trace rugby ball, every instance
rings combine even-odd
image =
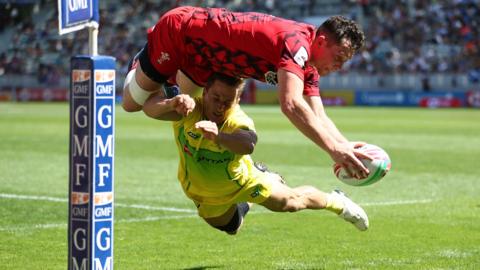
[[[369,169],[369,173],[368,177],[362,179],[358,179],[349,176],[347,172],[341,165],[337,164],[333,164],[333,170],[336,177],[341,181],[346,184],[354,186],[365,186],[370,185],[382,179],[387,173],[391,167],[391,161],[387,153],[383,149],[378,146],[370,144],[365,144],[365,145],[357,149],[369,156],[373,158],[373,160],[363,159],[365,158],[360,158],[361,162]]]

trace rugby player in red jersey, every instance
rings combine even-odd
[[[348,141],[339,131],[325,112],[320,98],[318,85],[319,77],[340,69],[363,45],[365,37],[362,31],[355,22],[340,16],[333,16],[318,27],[265,14],[250,12],[234,12],[221,8],[203,8],[186,6],[173,9],[164,14],[148,34],[147,44],[137,56],[138,64],[129,73],[125,81],[122,107],[129,112],[143,110],[149,117],[155,117],[155,107],[162,99],[156,98],[148,99],[153,94],[169,97],[168,91],[160,91],[169,78],[174,77],[182,92],[190,94],[204,86],[213,71],[240,78],[251,78],[277,85],[279,99],[282,111],[301,132],[328,153],[335,162],[342,165],[353,177],[362,178],[367,176],[368,170],[359,159],[363,154],[355,149],[356,144]]]

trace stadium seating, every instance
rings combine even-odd
[[[480,40],[478,28],[480,20],[480,10],[477,1],[447,1],[419,0],[405,1],[367,0],[350,1],[328,0],[324,1],[312,0],[290,1],[271,0],[267,1],[241,0],[203,0],[177,1],[172,0],[122,1],[106,0],[100,2],[101,16],[99,42],[99,53],[116,57],[118,74],[123,75],[130,59],[143,45],[145,33],[148,27],[154,24],[161,14],[175,5],[221,6],[240,11],[258,11],[295,19],[308,21],[325,18],[333,14],[342,14],[352,17],[361,23],[366,32],[367,40],[365,50],[357,55],[347,63],[342,71],[322,79],[322,87],[331,88],[357,87],[373,89],[386,87],[395,88],[423,89],[425,80],[434,89],[445,87],[464,89],[471,88],[477,84],[480,70]],[[10,4],[1,4],[0,10],[2,18],[7,18],[0,31],[0,88],[17,82],[21,85],[66,85],[70,55],[88,53],[88,33],[85,31],[59,36],[57,24],[56,1],[20,1],[28,4],[15,4],[15,0]],[[129,18],[128,23],[121,18]]]

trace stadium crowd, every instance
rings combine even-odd
[[[357,72],[375,74],[408,73],[468,73],[471,80],[479,80],[480,75],[480,1],[468,0],[445,1],[441,0],[352,0],[346,3],[342,0],[338,12],[352,17],[361,23],[366,32],[367,42],[364,50],[345,65],[342,73]],[[2,18],[6,18],[0,29],[0,38],[5,42],[8,37],[10,41],[0,46],[0,76],[4,74],[27,74],[36,76],[39,83],[54,84],[67,73],[71,55],[88,53],[88,31],[80,31],[62,36],[58,36],[56,1],[34,1],[31,5],[19,4],[2,4],[0,10]],[[177,5],[221,6],[238,11],[256,11],[299,20],[307,16],[315,16],[315,5],[322,5],[321,1],[311,0],[296,1],[293,10],[290,1],[270,0],[265,1],[245,0],[196,0],[192,1],[164,0],[130,1],[101,1],[100,18],[99,53],[116,57],[119,72],[125,72],[130,58],[141,48],[148,27],[152,26],[163,12]],[[12,34],[7,32],[8,28],[13,28]]]
[[[349,70],[365,71],[374,73],[381,72],[387,73],[396,72],[440,72],[465,73],[480,68],[480,38],[479,34],[480,10],[478,1],[448,1],[416,0],[409,3],[405,1],[361,1],[362,9],[366,22],[365,27],[367,39],[367,44],[363,53],[356,56],[350,63]]]

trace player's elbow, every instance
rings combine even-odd
[[[246,145],[244,151],[246,152],[243,154],[248,155],[249,155],[253,153],[255,146],[255,144],[254,143],[250,143]]]
[[[144,114],[149,117],[152,118],[156,119],[160,117],[155,111],[148,106],[144,106],[143,109]]]
[[[127,112],[136,112],[140,110],[141,108],[132,105],[127,103],[128,102],[123,102],[122,104],[122,108]]]
[[[249,137],[250,139],[246,146],[246,154],[252,154],[255,148],[257,141],[257,136],[255,132],[251,131],[249,133]]]
[[[232,150],[235,154],[242,155],[249,155],[253,153],[255,146],[253,143],[248,143],[243,144],[239,147],[236,149],[232,149]]]
[[[257,141],[257,136],[255,132],[253,131],[240,131],[243,136],[242,137],[241,143],[238,144],[240,149],[235,153],[243,155],[248,155],[252,154],[255,148]]]

